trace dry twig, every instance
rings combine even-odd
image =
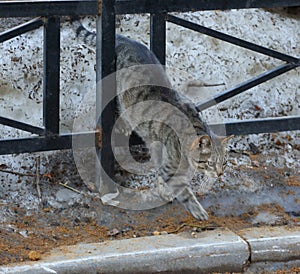
[[[39,155],[36,159],[36,174],[29,173],[25,173],[17,172],[0,168],[0,172],[11,174],[19,176],[23,176],[34,177],[36,178],[36,186],[39,200],[42,201],[42,196],[40,186],[40,178],[41,176],[49,179],[52,179],[52,175],[48,173],[44,174],[40,174],[40,158]],[[68,183],[66,183],[58,182],[58,184],[64,187],[77,193],[82,194],[82,192],[68,185]]]
[[[63,183],[59,182],[59,186],[60,185],[64,187],[77,193],[81,194],[82,193],[78,190],[68,185],[67,183]]]
[[[19,176],[23,176],[34,177],[37,175],[30,173],[25,173],[17,172],[9,170],[3,169],[1,167],[0,172],[7,173]]]
[[[182,224],[174,230],[167,233],[176,233],[178,232],[183,228],[187,226],[189,227],[193,227],[200,228],[202,230],[210,230],[218,228],[216,227],[218,226],[206,225],[202,225],[192,224],[184,223]]]
[[[40,156],[37,156],[36,161],[36,185],[39,201],[42,202],[42,196],[40,186]]]

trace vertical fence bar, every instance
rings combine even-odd
[[[156,56],[162,65],[165,65],[166,59],[166,13],[154,13],[150,15],[150,48],[151,50]]]
[[[102,93],[102,81],[101,83],[102,75],[102,8],[103,10],[102,4],[102,0],[97,0],[97,6],[96,29],[96,118],[95,116],[96,122],[96,129],[101,133],[102,131],[101,119]],[[95,170],[94,175],[95,173],[95,191],[101,192],[102,178],[102,174],[100,162],[101,156],[102,140],[100,140],[100,144],[97,145],[97,134],[96,136],[96,142],[95,140],[96,145]],[[100,138],[102,138],[102,134],[99,135]]]
[[[44,65],[43,88],[43,120],[46,132],[52,134],[58,134],[59,132],[60,105],[59,92],[60,87],[59,83],[60,79],[60,21],[59,17],[48,17],[44,29]]]
[[[105,192],[103,179],[107,178],[106,173],[112,179],[114,172],[114,157],[111,145],[111,139],[112,129],[114,124],[115,106],[114,100],[111,101],[110,98],[114,98],[116,94],[116,84],[115,77],[111,77],[109,81],[101,81],[101,80],[115,72],[116,68],[115,55],[115,0],[103,0],[97,3],[102,6],[101,16],[98,15],[97,26],[97,127],[101,129],[102,143],[102,147],[98,149],[97,154],[100,159],[101,166],[105,173],[101,174],[101,171],[96,170],[96,187],[101,193]],[[95,168],[101,169],[97,163]]]

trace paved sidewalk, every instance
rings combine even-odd
[[[93,244],[82,244],[74,246],[64,247],[53,250],[49,256],[37,262],[29,262],[12,266],[0,267],[0,273],[103,273],[153,273],[158,272],[181,273],[239,272],[254,273],[287,269],[294,267],[300,267],[300,227],[261,227],[241,230],[238,235],[227,229],[218,229],[211,231],[164,235],[112,241]]]

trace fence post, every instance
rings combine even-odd
[[[102,195],[106,192],[104,188],[107,186],[107,182],[103,182],[109,177],[112,178],[114,173],[114,158],[111,145],[111,136],[114,123],[115,107],[115,100],[110,101],[110,98],[114,98],[116,94],[116,86],[115,75],[111,81],[101,81],[106,77],[114,73],[116,69],[115,54],[115,0],[98,0],[98,6],[97,31],[97,49],[96,53],[97,69],[97,74],[96,78],[97,84],[96,106],[97,112],[97,127],[101,134],[101,148],[97,148],[98,159],[96,161],[96,188]],[[100,160],[101,166],[99,164]]]
[[[166,57],[166,13],[152,13],[150,16],[150,48],[151,50],[156,56],[162,65],[165,65]]]
[[[60,97],[59,93],[60,87],[60,27],[60,21],[59,17],[48,17],[44,29],[44,62],[43,85],[43,120],[46,132],[52,134],[59,134],[60,105]]]

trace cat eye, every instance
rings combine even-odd
[[[215,165],[214,164],[214,162],[212,161],[208,161],[208,165],[211,166]]]
[[[206,163],[206,161],[200,160],[199,160],[196,162],[200,164],[201,163]]]

